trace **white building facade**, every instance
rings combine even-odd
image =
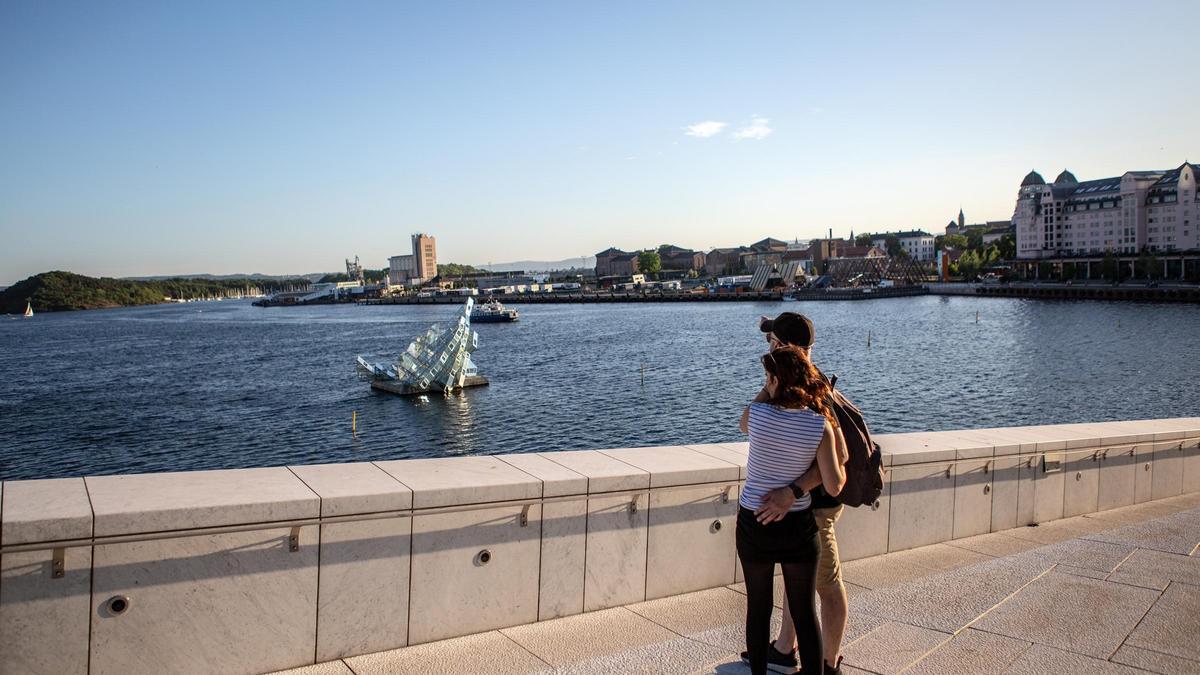
[[[1168,252],[1200,249],[1200,194],[1196,183],[1200,167],[1186,163],[1175,169],[1160,171],[1130,171],[1118,177],[1079,182],[1070,171],[1064,171],[1049,185],[1035,170],[1026,176],[1020,187],[1013,219],[1016,230],[1018,259],[1115,254],[1134,254],[1143,251]]]
[[[887,237],[892,236],[896,237],[901,247],[908,255],[910,259],[918,261],[932,261],[935,257],[935,236],[927,232],[918,230],[893,233],[887,233],[872,235],[872,246],[886,252],[887,248]]]

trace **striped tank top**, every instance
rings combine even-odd
[[[814,462],[817,448],[821,442],[826,418],[807,408],[787,409],[764,403],[751,403],[749,414],[749,451],[746,480],[739,499],[739,505],[753,511],[762,505],[762,500],[769,491],[789,484],[804,474]],[[795,501],[790,511],[802,511],[811,505],[811,496],[806,494]]]

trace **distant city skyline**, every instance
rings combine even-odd
[[[355,254],[372,270],[409,249],[413,231],[436,236],[439,261],[465,263],[588,258],[610,246],[632,250],[668,243],[703,251],[773,237],[790,240],[872,231],[924,229],[936,234],[963,208],[970,223],[1011,218],[1022,177],[1034,170],[1051,177],[1068,168],[1080,181],[1200,161],[1200,92],[1191,83],[1200,4],[1153,2],[1135,7],[1116,2],[817,6],[772,2],[743,6],[704,2],[592,5],[577,3],[430,5],[294,2],[115,5],[18,1],[0,7],[0,286],[52,268],[99,276],[331,272]]]

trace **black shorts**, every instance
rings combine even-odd
[[[739,556],[743,561],[761,563],[775,563],[816,562],[819,557],[818,529],[811,509],[789,513],[782,520],[764,525],[757,521],[754,512],[744,507],[739,507],[736,531],[736,547]]]

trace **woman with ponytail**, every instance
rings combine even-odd
[[[818,529],[812,512],[810,495],[802,492],[783,519],[763,524],[754,515],[768,491],[790,485],[816,463],[820,471],[823,487],[831,497],[839,494],[846,478],[837,450],[837,419],[825,405],[831,387],[811,363],[804,348],[781,346],[762,356],[768,401],[751,403],[745,418],[750,441],[746,483],[740,495],[736,540],[747,592],[746,641],[752,675],[766,675],[775,564],[781,564],[789,609],[797,631],[799,660],[805,675],[823,672],[821,635],[815,612],[815,577],[819,552]]]

